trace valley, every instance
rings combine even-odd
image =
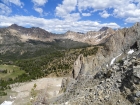
[[[40,33],[41,36],[43,31],[43,35],[47,35],[45,31],[38,28],[31,28],[31,30],[14,24],[8,28],[0,29],[1,40],[0,49],[0,71],[1,69],[0,76],[0,85],[1,85],[0,89],[1,103],[5,100],[13,101],[9,98],[12,97],[10,96],[16,97],[20,94],[27,96],[23,98],[24,102],[24,98],[28,99],[33,84],[36,83],[38,87],[37,88],[41,85],[38,84],[41,82],[33,82],[33,80],[41,81],[38,79],[43,78],[40,80],[45,81],[49,80],[44,78],[56,78],[60,77],[59,82],[59,89],[56,91],[59,91],[61,84],[62,77],[66,77],[70,76],[72,71],[74,62],[80,54],[83,54],[86,58],[86,56],[96,54],[100,46],[96,46],[81,42],[74,41],[70,39],[59,39],[57,38],[52,41],[47,41],[49,40],[42,41],[41,39],[27,38],[29,36],[26,36],[26,40],[23,40],[23,37],[28,34],[37,29]],[[42,87],[45,85],[50,84],[46,82],[46,84],[42,84],[40,89],[37,89],[37,92],[38,94],[47,87]],[[26,92],[22,94],[23,89],[26,89],[26,87],[30,87],[29,88]],[[51,34],[48,36],[43,36],[43,38],[51,37],[55,37]],[[16,100],[20,100],[19,97],[14,101],[17,102]],[[16,90],[20,90],[21,92],[18,93]],[[51,80],[52,81],[56,82],[55,81],[55,79]],[[29,100],[24,103],[27,104]],[[33,35],[38,33],[35,32]],[[17,87],[18,88],[13,88],[13,87]],[[20,32],[16,31],[20,30]],[[37,36],[32,36],[35,37]]]

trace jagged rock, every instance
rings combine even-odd
[[[136,66],[133,67],[133,72],[134,76],[138,77],[140,80],[140,65]]]
[[[133,27],[129,28],[120,29],[114,32],[103,45],[98,51],[96,55],[89,57],[85,57],[84,59],[83,66],[82,68],[81,63],[77,66],[75,70],[78,70],[74,73],[73,71],[73,77],[77,79],[72,83],[68,85],[69,91],[64,92],[67,97],[63,96],[58,100],[56,100],[58,104],[62,104],[62,102],[67,102],[72,105],[99,105],[97,104],[106,105],[129,105],[133,104],[136,105],[138,102],[135,101],[139,99],[138,98],[135,93],[139,92],[140,87],[139,71],[136,71],[137,68],[135,68],[134,65],[138,60],[137,56],[136,55],[140,53],[139,47],[140,45],[140,23],[136,23]],[[110,63],[112,59],[118,57],[116,56],[121,55],[119,59],[124,62],[120,65],[117,61],[118,59],[116,59],[116,63],[114,62],[113,66],[110,66],[106,67],[105,65]],[[128,52],[130,49],[134,49],[134,52],[128,56],[127,50]],[[77,78],[81,72],[85,72],[78,78]],[[140,64],[137,63],[136,67]],[[80,60],[76,61],[80,62]],[[89,91],[92,90],[92,92]],[[114,70],[113,68],[114,65]],[[136,100],[135,99],[136,96]]]
[[[112,68],[117,71],[120,70],[119,66],[117,65],[113,65],[113,67]]]
[[[100,71],[99,72],[98,71],[94,77],[96,79],[100,79],[104,78],[104,72]]]
[[[61,91],[60,89],[59,93],[65,92],[68,84],[68,79],[67,78],[63,78],[62,80],[61,87]]]
[[[83,55],[79,55],[79,56],[75,62],[74,63],[74,67],[72,72],[72,76],[75,80],[77,78],[80,72],[83,72],[81,71],[82,69],[84,59]]]
[[[122,81],[120,77],[117,81],[119,83],[123,82]]]
[[[113,75],[112,74],[112,72],[109,73],[109,70],[111,70],[113,70],[113,65],[112,67],[108,70],[104,69],[106,71],[100,71],[95,74],[95,76],[82,75],[81,77],[76,80],[78,81],[74,83],[73,86],[75,85],[77,88],[72,88],[72,84],[71,87],[71,93],[67,93],[70,99],[69,103],[71,104],[69,105],[75,105],[83,103],[83,100],[81,100],[78,98],[77,99],[77,101],[72,101],[74,98],[75,97],[81,97],[85,97],[85,99],[90,105],[99,103],[101,104],[108,105],[109,103],[112,105],[119,105],[123,103],[124,105],[128,105],[132,103],[131,102],[136,104],[138,103],[138,99],[140,96],[139,90],[134,95],[133,91],[139,89],[139,86],[136,82],[139,82],[139,78],[135,76],[133,69],[137,69],[135,67],[131,66],[131,64],[133,61],[133,57],[130,59],[129,57],[129,61],[124,71],[123,72],[119,70],[120,71],[116,71]],[[116,65],[118,69],[122,68],[117,64],[113,64]],[[112,76],[105,76],[110,73]],[[128,101],[125,100],[126,96],[128,100]],[[139,66],[140,65],[135,66],[138,68]],[[77,102],[77,104],[73,104],[76,102]],[[78,88],[79,86],[81,88]],[[67,99],[68,102],[69,99]],[[84,77],[83,79],[81,78]],[[95,84],[90,84],[93,83]],[[123,94],[125,95],[120,95]],[[113,103],[116,102],[115,104]],[[127,58],[126,60],[128,60]],[[124,66],[123,64],[122,66]],[[137,58],[136,59],[137,61]],[[90,82],[91,81],[93,82]],[[92,93],[93,92],[95,93]],[[121,100],[118,100],[119,99]]]
[[[103,27],[98,31],[105,31],[110,28],[108,27]]]
[[[140,97],[140,91],[137,91],[136,93],[136,97]]]

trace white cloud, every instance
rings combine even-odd
[[[41,8],[35,8],[37,7],[34,8],[36,12],[40,13],[41,16],[43,12],[43,9]]]
[[[24,4],[24,3],[19,0],[2,0],[5,4],[10,5],[12,3],[16,5],[21,7],[22,8]]]
[[[75,12],[80,13],[79,12],[83,15],[81,16],[91,16],[91,11],[93,11],[99,12],[99,14],[100,16],[104,18],[108,18],[109,16],[113,16],[117,18],[121,18],[126,19],[131,18],[136,19],[135,21],[137,20],[136,17],[140,17],[140,0],[63,0],[62,4],[59,4],[56,8],[56,16],[60,17],[64,19],[66,19],[66,17],[71,16],[70,14]],[[111,9],[112,13],[110,12],[109,14],[107,10],[108,10]],[[76,9],[77,7],[79,11],[77,12]],[[104,12],[100,12],[101,10]],[[89,9],[90,11],[88,11]]]
[[[47,0],[32,0],[32,1],[34,4],[34,10],[40,14],[42,16],[43,16],[43,12],[44,12],[42,8],[40,7],[43,6],[49,1]]]
[[[77,0],[63,0],[62,4],[60,4],[57,6],[55,12],[56,10],[56,16],[60,17],[64,19],[68,19],[74,17],[73,16],[73,15],[77,15],[77,13],[71,14],[72,11],[75,11],[77,4]],[[73,17],[71,17],[71,16],[72,16]],[[70,18],[68,18],[68,17],[69,17]]]
[[[81,17],[80,18],[80,13],[74,13],[70,14],[65,15],[67,16],[62,16],[66,19],[64,20],[72,21],[76,21],[80,19]]]
[[[0,15],[9,15],[12,11],[9,7],[4,4],[0,3]]]
[[[120,28],[120,26],[118,24],[114,23],[103,23],[103,24],[99,22],[95,21],[72,21],[74,22],[66,20],[53,19],[49,19],[39,18],[32,16],[18,16],[18,15],[16,16],[8,17],[0,15],[0,26],[5,26],[3,25],[7,26],[10,25],[14,23],[22,26],[27,26],[40,27],[48,31],[58,33],[63,33],[69,30],[75,31],[78,32],[85,32],[93,30],[99,30],[101,27],[106,26],[114,28]]]
[[[91,13],[82,13],[82,16],[91,16]]]
[[[114,15],[118,17],[124,18],[127,17],[131,17],[140,16],[140,8],[136,8],[138,7],[136,5],[131,3],[127,3],[126,5],[128,6],[123,5],[115,8],[114,11]]]
[[[106,18],[110,16],[110,15],[118,18],[123,18],[127,20],[127,21],[130,20],[136,20],[133,22],[138,21],[138,18],[136,17],[140,17],[140,0],[78,0],[78,10],[81,12],[88,10],[89,8],[93,10],[94,11],[98,11],[99,13],[99,10],[103,10],[103,11],[102,14],[100,11],[99,15],[104,18]],[[109,15],[107,11],[104,11],[106,9],[111,9],[114,11],[110,14]]]
[[[130,23],[140,22],[140,17],[132,17],[125,19],[125,22]]]
[[[13,23],[1,22],[0,23],[0,27],[6,27],[11,25]]]
[[[109,14],[108,13],[108,12],[104,10],[104,11],[99,13],[101,17],[106,18],[107,18],[111,15]]]
[[[89,8],[92,8],[96,10],[104,10],[102,9],[107,8],[111,7],[111,4],[115,1],[109,0],[78,0],[78,7],[79,11],[85,10]]]
[[[35,6],[43,6],[49,1],[47,0],[32,0],[32,2],[33,2]]]

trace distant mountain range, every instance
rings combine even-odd
[[[6,60],[6,58],[9,60],[16,59],[27,58],[39,56],[55,51],[67,49],[76,48],[80,48],[82,47],[95,45],[105,43],[111,35],[112,35],[116,32],[112,29],[107,27],[104,27],[98,31],[92,31],[85,33],[75,32],[71,31],[67,31],[67,32],[63,34],[59,34],[51,33],[45,30],[38,27],[27,28],[20,26],[19,26],[16,24],[12,24],[11,26],[3,28],[0,28],[0,57],[2,60]]]
[[[9,32],[9,35],[11,35],[11,37],[16,37],[14,38],[20,39],[18,41],[24,42],[30,39],[34,40],[47,41],[53,41],[55,39],[72,39],[70,40],[81,42],[90,44],[94,45],[99,44],[105,42],[108,37],[115,33],[115,31],[113,29],[106,27],[101,28],[99,31],[90,31],[86,33],[75,32],[71,31],[67,31],[66,33],[62,34],[57,34],[51,33],[45,30],[38,27],[27,28],[20,26],[17,25],[17,24],[13,24],[10,26],[5,28],[1,28],[0,31],[1,39],[0,37],[0,42],[3,43],[4,43],[3,37],[4,33],[6,36]]]
[[[89,46],[89,44],[81,42],[78,42],[70,39],[64,38],[63,39],[64,35],[56,34],[51,33],[44,30],[40,28],[35,27],[29,28],[22,27],[15,24],[5,28],[0,28],[0,60],[5,61],[11,61],[19,59],[23,59],[36,57],[44,55],[58,51],[63,50],[65,50],[73,48],[79,48]]]

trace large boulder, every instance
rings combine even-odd
[[[136,66],[134,66],[133,69],[133,75],[139,78],[140,80],[140,65]]]
[[[83,63],[84,59],[83,55],[79,55],[79,56],[75,62],[74,63],[74,67],[72,72],[72,76],[75,80],[77,78],[82,68]]]

